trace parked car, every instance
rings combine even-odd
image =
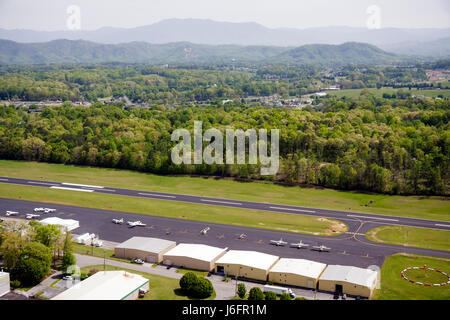
[[[71,276],[65,276],[61,279],[68,281],[74,280],[73,279],[73,277]]]
[[[137,264],[144,264],[144,261],[140,259],[136,258],[132,260],[134,261],[133,262]]]

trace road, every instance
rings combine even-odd
[[[90,185],[84,185],[67,182],[57,182],[5,177],[0,177],[0,183],[50,188],[54,189],[75,191],[75,192],[98,193],[163,200],[199,204],[249,209],[286,213],[287,214],[297,214],[331,218],[343,221],[348,224],[351,221],[361,221],[365,223],[375,223],[378,225],[396,225],[427,228],[446,230],[450,230],[450,222],[403,217],[385,215],[361,213],[350,212],[303,207],[266,203],[235,200],[179,194],[146,191]]]
[[[225,248],[241,250],[252,250],[275,255],[286,258],[299,258],[322,262],[328,264],[336,264],[366,267],[373,265],[381,266],[386,256],[396,253],[402,252],[450,258],[450,252],[406,247],[374,243],[367,240],[365,236],[360,234],[348,233],[330,237],[324,237],[271,230],[212,223],[131,213],[37,202],[0,198],[0,216],[4,219],[6,210],[19,211],[19,218],[25,218],[26,213],[31,213],[35,207],[45,207],[57,209],[54,214],[42,214],[42,217],[54,216],[67,219],[77,219],[80,223],[80,227],[73,232],[79,234],[88,232],[98,234],[101,239],[118,242],[122,242],[134,236],[155,237],[175,241],[179,243],[200,243]],[[281,238],[289,243],[301,241],[310,245],[310,247],[301,249],[271,245],[269,240],[277,240]],[[362,222],[353,220],[348,223],[352,230],[364,230],[378,226],[379,222]],[[119,225],[112,223],[113,218],[122,218],[126,221],[134,221],[139,220],[145,223],[146,227],[137,227],[131,228],[125,224]],[[322,244],[331,248],[330,252],[321,252],[310,250],[311,246]],[[206,235],[201,235],[200,231],[206,227],[211,227]],[[238,239],[241,234],[247,235],[244,239]]]

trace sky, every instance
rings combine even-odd
[[[302,29],[314,27],[339,26],[366,27],[368,21],[376,15],[379,27],[418,28],[450,28],[450,0],[282,0],[0,0],[0,28],[9,29],[27,29],[49,31],[68,30],[67,22],[73,12],[66,12],[71,5],[76,5],[80,10],[80,29],[85,30],[92,30],[104,27],[115,27],[130,28],[154,23],[165,19],[176,18],[193,18],[232,22],[256,22],[270,28],[297,28]],[[366,13],[370,5],[380,9],[377,13]]]

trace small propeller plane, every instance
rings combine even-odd
[[[15,216],[19,214],[19,212],[11,211],[6,211],[6,216]]]
[[[288,243],[284,241],[283,241],[282,237],[280,240],[270,240],[270,243],[275,245],[278,246],[284,246]]]
[[[34,212],[44,212],[45,210],[45,208],[39,207],[38,208],[34,208]]]
[[[310,246],[309,245],[309,244],[304,243],[301,241],[297,243],[291,243],[290,246],[295,248],[300,249],[306,247]]]
[[[41,216],[37,214],[36,214],[26,214],[26,219],[31,219],[36,218]]]
[[[311,250],[314,250],[322,252],[327,252],[332,249],[323,245],[319,245],[321,246],[315,246],[311,247],[314,248]]]
[[[51,213],[56,212],[56,209],[46,208],[44,208],[44,213]]]
[[[130,227],[141,226],[146,226],[146,224],[145,224],[140,221],[127,221],[127,223]]]
[[[112,222],[116,224],[123,224],[124,221],[122,217],[121,219],[112,219]]]
[[[204,235],[208,234],[207,233],[210,229],[210,227],[207,227],[203,229],[200,231],[200,234]]]
[[[242,240],[246,238],[247,236],[247,235],[243,233],[244,234],[240,234],[238,237],[239,240]]]

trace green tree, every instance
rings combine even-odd
[[[212,284],[210,280],[202,277],[198,277],[196,282],[190,290],[193,296],[198,298],[202,298],[202,299],[210,297],[214,292],[214,289]]]
[[[237,289],[238,296],[242,299],[245,297],[246,293],[246,289],[245,284],[241,283],[239,283]]]
[[[25,285],[32,285],[38,283],[50,270],[52,259],[52,255],[50,249],[44,245],[38,242],[31,242],[26,244],[20,254],[17,265],[13,272],[14,276],[19,279]]]
[[[280,300],[292,300],[291,296],[287,293],[283,293],[280,297]]]
[[[265,300],[276,300],[277,298],[277,297],[275,293],[271,291],[268,291],[264,293],[265,297]]]
[[[198,278],[196,274],[192,272],[187,272],[187,273],[183,275],[179,282],[180,288],[186,293],[190,292],[191,290],[196,284],[198,280]]]
[[[76,264],[76,260],[74,256],[70,251],[66,251],[63,256],[61,264],[61,267],[64,272],[71,266]]]
[[[248,300],[264,300],[265,298],[264,294],[260,288],[258,287],[254,287],[250,289],[249,293]]]

